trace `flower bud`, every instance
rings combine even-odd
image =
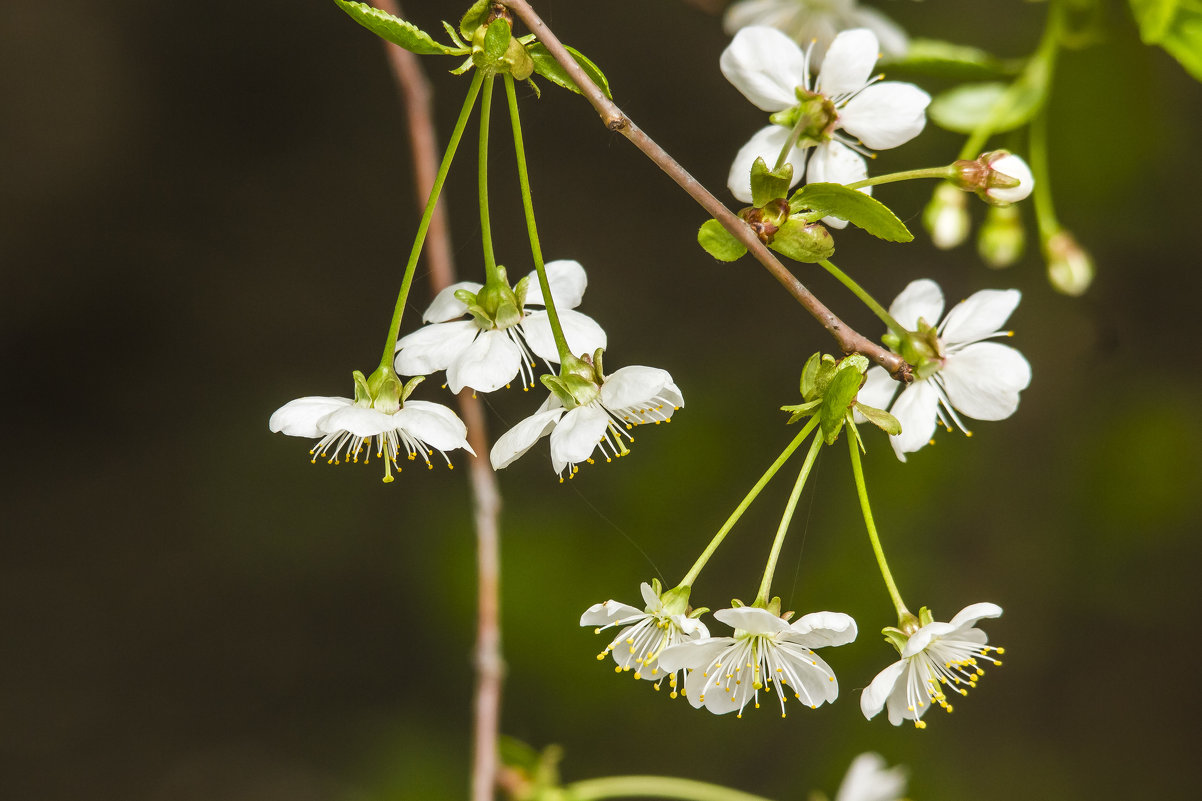
[[[767,203],[762,207],[749,207],[740,211],[739,215],[752,229],[763,244],[771,244],[777,232],[789,217],[789,202],[783,198],[777,198]]]
[[[937,187],[931,200],[924,209],[922,221],[935,246],[941,249],[951,249],[961,244],[967,237],[970,227],[970,221],[965,197],[955,184],[944,182]]]
[[[1018,208],[1012,206],[992,206],[989,210],[978,235],[978,252],[985,263],[991,268],[1002,268],[1010,266],[1021,258],[1025,244],[1025,231]]]
[[[953,182],[962,189],[975,192],[980,198],[991,204],[1004,205],[1021,201],[1030,195],[1034,185],[1034,179],[1029,167],[1022,158],[1002,149],[983,154],[975,161],[959,160],[954,163],[957,175]]]
[[[1071,296],[1080,296],[1089,288],[1095,273],[1095,264],[1090,254],[1079,245],[1071,233],[1066,230],[1059,230],[1047,239],[1044,246],[1049,281],[1056,290]]]

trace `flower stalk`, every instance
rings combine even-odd
[[[477,70],[478,75],[483,75],[483,83],[479,125],[478,166],[478,194],[481,229],[486,278],[486,285],[504,283],[507,289],[509,283],[500,275],[496,262],[492,239],[488,192],[488,152],[492,97],[495,78],[495,74],[485,70]]]
[[[859,189],[867,187],[909,180],[924,179],[953,179],[957,173],[954,165],[947,165],[938,167],[926,168],[896,172],[863,179],[846,185],[850,189]]]
[[[815,461],[823,443],[823,438],[820,432],[814,436],[812,443],[789,498],[777,531],[764,572],[754,605],[764,608],[768,607],[772,582],[778,558],[796,507]]]
[[[610,798],[656,798],[679,799],[683,801],[771,801],[763,797],[713,784],[689,779],[661,776],[614,776],[575,782],[565,788],[566,796],[576,801],[597,801]]]
[[[854,280],[828,260],[822,260],[819,264],[855,295],[897,336],[904,338],[908,333],[888,311]]]
[[[912,616],[901,597],[891,573],[877,532],[869,502],[862,468],[857,437],[847,437],[857,492],[867,531],[881,574],[900,621]]]

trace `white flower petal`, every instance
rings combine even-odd
[[[855,640],[858,632],[854,619],[843,613],[824,611],[806,614],[791,624],[792,635],[796,641],[808,648],[831,647],[849,643]]]
[[[901,461],[906,461],[905,454],[916,451],[928,444],[936,428],[939,397],[937,388],[928,380],[919,380],[914,382],[903,391],[890,410],[902,427],[902,434],[895,436],[890,436],[890,440],[896,454]]]
[[[711,638],[694,640],[669,647],[663,650],[657,660],[662,669],[672,672],[682,669],[694,669],[703,667],[711,661],[732,642],[732,638]]]
[[[580,619],[580,626],[607,626],[619,620],[636,617],[643,614],[640,609],[612,600],[601,603],[595,604],[583,613]]]
[[[762,110],[772,112],[788,108],[798,103],[795,88],[806,85],[805,56],[795,42],[777,29],[761,26],[752,26],[740,30],[720,56],[720,67],[723,74],[745,97]]]
[[[521,421],[497,439],[490,453],[490,461],[495,471],[506,467],[522,455],[540,439],[553,429],[559,419],[564,413],[564,409],[561,407],[537,412]]]
[[[375,409],[358,407],[348,405],[333,411],[317,423],[322,435],[345,431],[359,437],[371,437],[399,427],[394,415],[385,413]]]
[[[464,289],[474,294],[479,292],[483,285],[476,282],[458,282],[447,287],[440,291],[423,314],[423,322],[444,322],[452,320],[467,313],[467,306],[455,297],[454,293],[458,290]]]
[[[1002,608],[994,603],[986,602],[978,602],[965,607],[951,619],[950,624],[957,628],[975,625],[977,621],[986,618],[996,618],[1001,616],[1003,612]]]
[[[902,385],[891,377],[885,369],[879,366],[874,366],[868,370],[865,382],[857,394],[857,401],[871,407],[884,410],[888,408],[890,402],[898,390]],[[854,421],[858,424],[866,421],[863,415],[856,412]]]
[[[966,347],[947,359],[946,365],[939,373],[952,406],[971,418],[987,421],[1005,420],[1016,411],[1019,401],[1019,392],[1030,384],[1031,376],[1030,365],[1022,354],[1008,346],[990,342],[980,342]]]
[[[884,82],[869,86],[847,102],[839,111],[839,127],[856,137],[867,147],[878,150],[896,147],[912,139],[922,131],[926,123],[925,111],[931,99],[927,93],[912,84],[897,82]]]
[[[723,21],[723,30],[728,35],[734,35],[742,28],[754,25],[769,26],[788,33],[787,26],[793,18],[800,16],[806,8],[794,0],[741,0],[730,5],[726,10]]]
[[[591,317],[569,309],[559,311],[559,319],[564,332],[565,340],[572,354],[578,356],[585,354],[592,355],[596,350],[607,346],[607,337],[603,329]],[[528,345],[535,354],[546,361],[553,363],[559,363],[558,351],[547,312],[540,310],[527,313],[522,323],[522,333]]]
[[[756,158],[763,158],[769,168],[775,167],[776,162],[789,137],[790,131],[782,126],[769,125],[757,132],[740,148],[733,162],[728,178],[728,187],[735,198],[744,203],[751,203],[753,199],[751,191],[750,177],[752,166]],[[791,186],[800,182],[805,172],[805,147],[794,147],[787,160],[793,167]]]
[[[998,334],[1021,300],[1021,292],[1016,289],[1004,290],[980,290],[951,309],[946,318],[941,324],[939,334],[942,341],[950,346],[968,344]]]
[[[892,57],[900,57],[905,55],[909,48],[909,39],[904,30],[889,18],[875,9],[864,7],[852,10],[847,16],[849,23],[847,27],[864,27],[870,29],[877,37],[880,50],[884,55]]]
[[[907,779],[906,770],[900,766],[889,769],[888,764],[879,754],[869,752],[860,754],[852,761],[834,801],[899,801],[905,794]]]
[[[600,391],[600,400],[604,406],[615,412],[624,408],[645,406],[668,387],[675,389],[671,376],[667,371],[657,368],[635,365],[621,368],[605,379]]]
[[[287,435],[313,438],[323,436],[325,432],[318,429],[318,422],[335,410],[353,404],[350,399],[337,397],[309,396],[293,400],[276,410],[269,419],[269,430],[276,433],[282,433]]]
[[[429,324],[401,338],[397,343],[398,350],[394,363],[395,370],[400,374],[410,376],[425,375],[446,369],[470,347],[481,330],[473,320]]]
[[[1013,154],[1007,153],[989,161],[989,166],[998,173],[1019,181],[1017,186],[1005,188],[1001,187],[991,187],[985,190],[985,194],[994,201],[1001,204],[1008,204],[1021,201],[1030,195],[1034,186],[1034,179],[1030,168],[1022,158]]]
[[[648,582],[642,582],[640,585],[640,592],[646,606],[648,612],[657,611],[663,607],[662,601]]]
[[[861,710],[867,719],[871,719],[880,713],[906,667],[906,662],[898,661],[888,666],[878,674],[861,694]]]
[[[483,331],[468,348],[461,353],[447,369],[448,388],[456,394],[466,386],[480,392],[491,392],[507,385],[517,376],[521,365],[522,355],[517,345],[512,342],[505,331]]]
[[[818,91],[829,97],[858,91],[864,87],[872,72],[880,52],[877,37],[869,30],[861,28],[842,32],[833,41],[824,58],[821,73],[818,79]]]
[[[762,608],[744,606],[720,610],[714,613],[715,619],[732,627],[755,634],[773,634],[789,631],[789,624],[779,617]]]
[[[562,311],[575,308],[581,303],[582,297],[587,287],[587,275],[581,264],[574,260],[555,260],[544,264],[550,289],[557,311]],[[546,306],[536,271],[532,271],[529,275],[525,305]]]
[[[467,427],[460,418],[448,407],[439,403],[417,400],[408,400],[398,412],[393,416],[398,428],[402,428],[410,434],[436,450],[447,451],[459,448],[476,455],[466,440]]]
[[[938,284],[929,279],[918,279],[910,283],[895,299],[889,309],[890,315],[902,325],[911,330],[917,330],[920,317],[930,325],[936,325],[940,318],[944,304],[943,294]]]
[[[566,413],[551,433],[550,446],[553,465],[557,473],[561,473],[568,464],[574,464],[584,461],[590,457],[603,437],[610,422],[608,414],[597,406],[590,405],[575,408]]]

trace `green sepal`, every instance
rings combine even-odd
[[[502,60],[508,67],[509,74],[516,80],[520,81],[528,79],[534,73],[534,64],[521,40],[515,37],[510,39],[506,52]]]
[[[385,363],[379,367],[361,383],[362,373],[355,371],[356,391],[355,405],[360,406],[364,393],[369,400],[368,406],[389,413],[396,412],[402,405],[404,388],[390,364]]]
[[[592,356],[593,360],[593,371],[595,376],[598,381],[603,381],[605,376],[603,370],[603,360],[604,348],[602,347],[597,348]]]
[[[926,606],[920,607],[919,616],[919,620],[920,626],[925,626],[935,621],[933,614]]]
[[[786,424],[793,424],[800,420],[813,414],[822,406],[822,399],[818,398],[801,404],[793,405],[788,405],[780,407],[782,411],[790,412],[791,416]]]
[[[691,587],[687,585],[680,585],[666,592],[661,593],[657,592],[663,604],[663,613],[671,615],[684,614],[688,608],[688,603],[691,590]]]
[[[1023,76],[1016,82],[1013,96],[1008,96],[1010,85],[999,82],[965,84],[942,93],[933,99],[927,111],[930,119],[944,129],[958,133],[971,134],[989,120],[991,133],[1003,133],[1019,127],[1030,121],[1044,101],[1044,85],[1042,81],[1032,81]],[[995,115],[995,107],[999,108]]]
[[[370,408],[372,401],[372,392],[368,385],[367,380],[363,373],[356,369],[352,374],[355,387],[354,396],[354,406],[362,408]]]
[[[1202,82],[1202,4],[1195,0],[1130,0],[1132,11],[1139,25],[1141,40],[1147,45],[1159,45],[1178,61],[1196,79]]]
[[[575,408],[577,404],[571,393],[562,380],[557,376],[545,374],[539,378],[543,384],[562,404],[565,408],[570,409]]]
[[[803,367],[800,378],[800,391],[804,399],[811,400],[815,397],[817,376],[822,359],[822,354],[816,351],[807,361]]]
[[[412,24],[366,4],[347,0],[335,0],[336,4],[358,23],[380,37],[405,49],[420,55],[438,54],[457,55],[467,52],[466,48],[453,48],[437,42],[429,35]]]
[[[478,33],[473,39],[473,60],[479,67],[493,66],[506,55],[512,39],[512,32],[508,21],[501,18],[496,18],[485,28],[482,38]]]
[[[982,49],[939,40],[918,38],[911,40],[903,57],[883,60],[879,66],[889,71],[898,70],[963,81],[980,81],[1018,74],[1022,67],[1022,59],[1004,60]]]
[[[885,627],[881,632],[884,637],[885,641],[894,646],[900,654],[903,650],[908,640],[908,636],[898,628],[894,627]]]
[[[514,285],[513,289],[513,293],[515,297],[519,308],[524,308],[530,284],[531,275],[527,274]]]
[[[899,435],[902,431],[901,425],[897,418],[887,411],[856,402],[855,410],[870,422],[888,434],[894,436]]]
[[[401,393],[401,402],[403,403],[409,397],[419,384],[425,380],[426,376],[414,376],[402,386]]]
[[[820,424],[826,445],[833,444],[838,437],[845,421],[847,410],[863,382],[863,374],[855,369],[838,369],[823,395]]]
[[[778,198],[786,197],[792,181],[793,169],[792,164],[786,163],[778,170],[770,170],[762,157],[757,157],[752,165],[750,177],[750,183],[752,194],[752,204],[757,207],[761,207]]]
[[[883,203],[864,193],[836,183],[812,183],[804,186],[790,198],[790,209],[793,214],[809,209],[814,218],[830,215],[846,220],[878,238],[895,242],[909,242],[913,240],[913,236],[902,221]]]
[[[473,303],[467,306],[467,311],[473,318],[479,327],[483,330],[491,330],[494,326],[493,318],[486,309],[479,305]]]
[[[461,18],[459,29],[465,39],[472,40],[478,28],[486,24],[490,13],[493,0],[477,0]]]
[[[561,384],[573,399],[573,405],[567,408],[586,405],[593,402],[599,397],[600,389],[594,381],[577,375],[560,375]]]
[[[527,47],[527,53],[532,60],[535,72],[555,84],[580,94],[581,89],[542,43],[536,43]],[[612,99],[609,84],[604,74],[596,64],[572,47],[565,45],[565,48],[585,73],[601,90],[607,98]]]
[[[790,218],[779,228],[769,246],[773,250],[795,261],[806,263],[817,263],[829,258],[834,254],[835,248],[833,237],[823,225],[816,223],[808,223],[798,219]]]
[[[845,414],[845,424],[855,437],[856,443],[861,453],[867,453],[866,448],[858,428],[854,420],[854,416],[850,408]]]
[[[702,224],[697,235],[697,241],[704,250],[719,261],[732,262],[737,260],[747,253],[747,248],[740,242],[715,219],[711,219]]]
[[[698,619],[704,614],[710,611],[710,607],[700,607],[692,609],[687,616],[690,619]]]
[[[445,30],[455,44],[465,52],[470,52],[470,46],[460,38],[458,31],[446,21],[442,21],[442,24]]]
[[[456,299],[468,306],[477,305],[477,295],[469,290],[461,288],[454,291],[453,294]]]
[[[459,66],[454,69],[450,70],[450,73],[454,75],[461,75],[475,66],[472,57],[468,56]]]

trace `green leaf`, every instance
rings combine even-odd
[[[837,371],[826,390],[822,400],[821,427],[825,442],[830,445],[836,440],[845,420],[847,410],[859,390],[863,377],[856,369],[845,369]]]
[[[1017,74],[1021,68],[1022,60],[1003,60],[981,49],[933,39],[912,39],[903,57],[882,61],[881,66],[888,70],[898,70],[958,80],[987,80]]]
[[[700,227],[697,239],[702,248],[715,258],[725,262],[733,262],[740,258],[747,252],[747,248],[740,242],[716,220],[712,219],[707,221]]]
[[[485,24],[491,9],[492,0],[477,0],[468,10],[461,19],[460,30],[464,38],[470,41],[473,37],[477,29]]]
[[[810,400],[816,397],[817,383],[817,377],[822,359],[820,353],[815,353],[808,359],[803,368],[800,380],[800,389],[803,399]]]
[[[495,63],[503,57],[508,49],[512,35],[509,23],[500,17],[489,24],[484,35],[483,48],[483,54],[489,63]]]
[[[1147,44],[1160,46],[1181,63],[1184,68],[1196,79],[1202,81],[1202,0],[1131,0],[1131,7],[1140,28],[1141,39]]]
[[[793,166],[787,162],[778,170],[770,170],[762,157],[757,157],[752,165],[750,181],[753,198],[752,205],[758,207],[762,207],[774,200],[787,196],[789,187],[792,182]]]
[[[787,219],[776,234],[768,247],[789,258],[804,263],[818,263],[832,256],[835,249],[833,238],[825,227],[817,223],[807,224],[799,220]]]
[[[1011,94],[1009,85],[998,82],[974,83],[954,88],[937,96],[928,107],[928,117],[941,127],[957,133],[970,134],[991,119],[991,133],[1002,133],[1016,128],[1030,121],[1044,101],[1043,84],[1018,79]]]
[[[822,399],[818,398],[802,404],[784,406],[780,407],[782,411],[790,412],[791,416],[786,424],[792,424],[805,417],[807,417],[817,412],[822,403]]]
[[[898,435],[903,431],[900,422],[889,412],[857,402],[854,409],[866,418],[870,422],[890,435]]]
[[[581,89],[541,42],[528,46],[527,51],[534,63],[535,72],[554,83],[579,94]],[[607,98],[612,99],[609,84],[604,74],[592,61],[573,48],[565,45],[567,50],[589,78],[599,87]]]
[[[344,0],[335,0],[338,6],[344,10],[349,16],[361,25],[382,38],[405,49],[420,55],[437,54],[461,54],[464,50],[450,47],[437,42],[429,35],[412,24],[366,4]]]
[[[913,240],[913,236],[897,216],[885,205],[868,195],[835,183],[811,183],[801,188],[790,200],[790,208],[794,210],[809,209],[824,216],[830,215],[844,219],[881,239],[897,242],[908,242]]]

